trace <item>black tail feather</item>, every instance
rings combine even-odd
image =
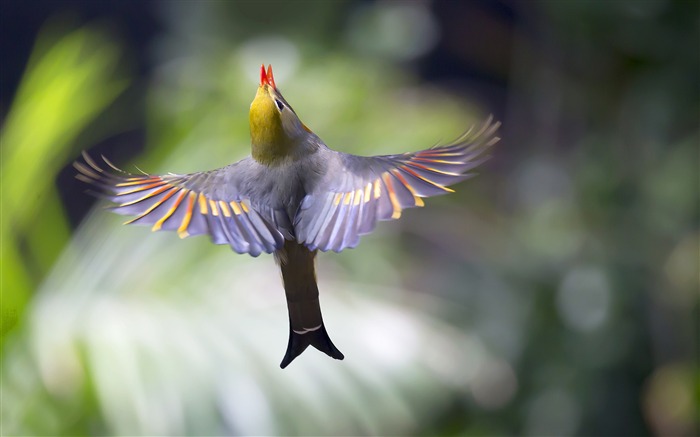
[[[295,332],[292,328],[290,322],[290,332],[288,345],[286,353],[280,365],[283,370],[286,367],[310,345],[322,352],[335,359],[343,360],[344,356],[335,346],[332,342],[323,324],[316,330],[312,331],[308,331],[302,334]]]

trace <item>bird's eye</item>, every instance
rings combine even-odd
[[[276,99],[275,98],[275,102],[279,110],[281,111],[283,110],[285,106],[280,100]]]

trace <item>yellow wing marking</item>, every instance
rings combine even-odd
[[[416,162],[412,160],[412,161],[407,162],[404,166],[409,165],[433,172],[450,176],[460,176],[460,174],[458,173],[444,171],[433,168]]]
[[[156,196],[160,194],[169,189],[177,188],[167,185],[164,186],[135,200],[119,204],[120,208],[121,207],[132,205],[147,199],[151,197]]]
[[[452,161],[436,159],[420,157],[419,156],[415,156],[411,161],[417,161],[433,163],[447,164],[454,165],[462,165],[467,163],[460,161]]]
[[[123,182],[115,184],[116,187],[120,187],[138,185],[145,183],[152,182],[162,181],[163,180],[159,177],[148,177],[146,178],[140,177],[136,178],[129,178],[129,182]]]
[[[218,203],[225,217],[231,217],[231,212],[228,205],[225,201],[221,201],[221,199]]]
[[[460,156],[464,156],[464,152],[454,152],[442,151],[439,149],[435,149],[433,150],[425,151],[417,153],[418,156],[424,157],[428,156],[429,157],[437,156],[437,157]]]
[[[380,181],[381,180],[377,179],[374,182],[374,199],[378,199],[379,198],[381,194],[381,190]]]
[[[353,206],[355,206],[359,205],[362,199],[363,190],[361,189],[357,189],[354,195],[354,199]]]
[[[209,206],[212,212],[213,216],[218,216],[219,214],[218,208],[216,202],[213,200],[209,199]]]
[[[344,206],[345,205],[349,205],[352,199],[353,195],[354,192],[352,190],[351,192],[346,192],[343,201]]]
[[[186,211],[180,226],[177,231],[180,238],[185,238],[189,236],[187,229],[191,221],[192,216],[194,207],[195,199],[198,196],[193,192],[189,192],[188,198],[188,202]]]
[[[454,190],[439,184],[428,179],[422,176],[415,171],[404,165],[404,166],[400,167],[405,171],[414,176],[434,186],[444,190],[445,191],[450,192],[454,192]]]
[[[365,188],[364,195],[364,201],[365,203],[369,202],[371,198],[370,195],[372,187],[372,183],[370,181]]]
[[[235,201],[231,201],[230,204],[232,208],[235,215],[240,215],[241,213],[241,208],[237,202]]]
[[[201,193],[199,193],[198,197],[198,201],[201,215],[207,215],[208,213],[208,209],[206,200],[205,196]]]
[[[382,179],[387,189],[391,203],[392,203],[393,211],[391,218],[396,219],[400,218],[401,214],[401,208],[399,203],[397,199],[391,182],[389,173],[385,172],[382,175]]]
[[[136,217],[127,221],[123,224],[128,224],[132,223],[148,214],[167,200],[177,191],[181,189],[177,187],[172,187],[169,192],[164,195],[163,198],[156,202],[144,212]]]
[[[116,195],[118,196],[122,196],[135,193],[153,188],[155,188],[162,185],[166,185],[167,183],[163,181],[159,181],[147,185],[141,186],[137,186],[136,188],[121,192]]]
[[[333,200],[334,205],[337,206],[339,205],[341,200],[343,196],[343,194],[341,193],[336,193],[336,194]]]
[[[185,196],[189,190],[183,189],[175,200],[173,204],[169,210],[152,226],[152,231],[157,231],[161,229],[163,224],[175,211],[179,206]]]
[[[398,169],[392,169],[391,171],[394,176],[398,178],[403,185],[408,189],[413,196],[415,202],[415,206],[420,207],[424,207],[424,201],[418,196],[413,188],[405,179],[400,173]]]

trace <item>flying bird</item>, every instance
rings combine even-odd
[[[271,66],[260,70],[260,84],[249,111],[251,155],[237,162],[218,169],[187,174],[152,175],[125,173],[104,157],[102,166],[83,151],[83,161],[76,161],[77,178],[98,188],[107,199],[115,204],[113,212],[134,217],[125,224],[150,225],[153,231],[164,230],[176,231],[181,238],[207,233],[215,244],[229,245],[235,252],[256,257],[262,253],[272,253],[280,267],[287,301],[290,329],[287,349],[280,366],[285,368],[310,345],[333,358],[341,360],[345,357],[332,342],[325,327],[320,308],[314,261],[317,251],[340,251],[357,246],[361,235],[371,233],[378,221],[398,219],[404,209],[424,206],[423,198],[453,192],[449,187],[473,175],[470,171],[487,159],[485,152],[500,139],[495,135],[500,123],[488,119],[481,128],[468,131],[450,143],[411,153],[364,157],[332,150],[310,129],[304,124],[276,86]]]

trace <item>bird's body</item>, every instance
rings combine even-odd
[[[328,337],[321,315],[314,266],[316,251],[338,251],[357,246],[361,235],[372,232],[378,220],[398,219],[403,209],[423,205],[422,198],[452,192],[447,186],[471,176],[467,172],[484,161],[483,152],[499,139],[493,135],[499,124],[487,122],[481,130],[473,134],[468,132],[451,144],[408,154],[361,157],[332,150],[300,120],[276,87],[271,69],[262,67],[260,86],[250,108],[251,156],[220,169],[184,175],[153,176],[106,172],[84,153],[86,164],[75,162],[79,179],[100,187],[116,204],[115,213],[137,216],[126,223],[151,224],[153,230],[174,230],[183,238],[191,235],[209,234],[215,244],[229,244],[234,251],[258,256],[261,252],[274,253],[281,269],[287,299],[290,322],[290,335],[287,352],[281,364],[283,368],[310,345],[337,359],[344,358]],[[121,171],[105,160],[114,170]]]

